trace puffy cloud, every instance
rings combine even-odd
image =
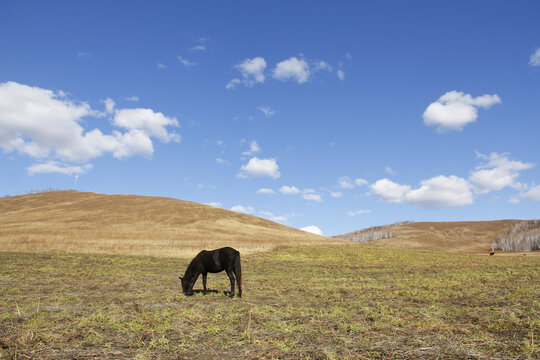
[[[370,214],[371,212],[371,210],[358,210],[356,211],[349,211],[347,214],[350,216],[354,216],[366,214]]]
[[[274,194],[274,190],[270,188],[262,188],[257,191],[257,194],[265,194],[270,195]]]
[[[297,57],[292,57],[287,60],[285,60],[277,64],[275,70],[274,68],[273,77],[276,79],[284,81],[289,80],[293,80],[299,83],[303,83],[307,82],[310,76],[310,72],[309,65],[305,60],[296,58]]]
[[[484,95],[473,98],[470,94],[466,94],[462,92],[450,91],[440,97],[437,101],[430,104],[426,109],[423,115],[425,125],[430,126],[437,126],[437,131],[440,132],[455,130],[461,131],[463,127],[477,120],[478,114],[477,108],[487,108],[502,101],[498,95]]]
[[[116,110],[113,122],[114,125],[131,130],[140,130],[149,137],[153,136],[157,138],[162,142],[167,143],[171,141],[178,142],[180,141],[180,135],[173,132],[169,133],[166,128],[169,126],[179,127],[178,121],[174,118],[168,117],[159,112],[155,113],[152,109],[136,108],[134,109],[126,109]]]
[[[293,186],[283,186],[278,190],[283,194],[288,195],[295,194],[299,194],[300,192],[300,191],[297,187]]]
[[[540,48],[538,48],[530,57],[529,65],[534,66],[540,66]]]
[[[471,173],[469,180],[474,184],[476,192],[481,193],[487,193],[491,191],[500,190],[506,187],[511,187],[517,189],[522,189],[523,185],[515,180],[520,176],[519,172],[534,167],[534,164],[530,163],[524,163],[520,161],[513,161],[508,159],[508,154],[502,154],[492,153],[488,156],[478,153],[477,152],[477,157],[487,161],[486,162],[476,167],[476,170]]]
[[[276,159],[260,159],[256,157],[252,157],[249,162],[241,167],[241,172],[237,175],[240,177],[271,177],[275,179],[279,178],[280,176],[279,168]]]
[[[529,190],[525,192],[521,192],[519,196],[515,198],[510,199],[510,202],[513,203],[529,202],[534,201],[540,201],[540,185],[538,185],[533,187]]]
[[[310,226],[303,227],[298,230],[300,230],[318,235],[323,235],[322,230],[318,227],[314,225],[310,225]]]
[[[206,50],[206,46],[201,44],[197,45],[196,45],[190,48],[190,51],[195,52],[202,51]]]
[[[405,202],[428,207],[440,207],[461,206],[468,205],[473,203],[473,196],[470,183],[466,180],[453,175],[448,177],[440,175],[427,180],[422,180],[420,188],[405,193]]]
[[[419,188],[413,189],[409,186],[396,183],[388,179],[382,179],[371,185],[371,194],[375,195],[385,202],[402,203],[406,203],[429,207],[444,207],[468,205],[473,203],[473,195],[471,190],[472,186],[467,180],[457,177],[453,175],[448,177],[441,175],[425,180],[421,181]]]
[[[138,102],[140,100],[139,97],[140,96],[135,95],[134,96],[126,97],[125,100],[133,102]]]
[[[386,178],[377,181],[370,186],[371,190],[371,194],[375,195],[385,202],[394,202],[398,203],[403,201],[404,196],[407,192],[411,191],[411,187],[407,185],[401,185],[390,180]]]
[[[255,140],[250,143],[250,148],[249,150],[242,153],[243,155],[248,156],[261,152],[261,149],[257,142]]]
[[[165,127],[170,126],[178,126],[176,119],[167,117],[150,109],[127,109],[115,110],[115,103],[111,98],[104,101],[107,113],[114,114],[112,124],[127,129],[126,133],[115,130],[110,135],[104,134],[98,128],[86,132],[81,125],[83,117],[101,117],[103,113],[91,109],[89,105],[83,102],[74,102],[66,98],[65,92],[58,92],[11,82],[0,83],[0,147],[6,152],[18,152],[43,161],[29,168],[29,172],[34,174],[54,171],[65,174],[76,174],[89,167],[78,168],[64,162],[85,163],[108,152],[117,158],[126,158],[134,155],[151,156],[153,152],[152,136],[164,142],[180,140],[180,135],[173,133],[169,133]],[[59,160],[65,163],[60,165]]]
[[[255,211],[253,207],[249,206],[235,205],[237,206],[233,206],[230,210],[237,212],[248,214],[253,214]]]
[[[339,69],[337,71],[337,75],[339,79],[343,81],[344,79],[345,81],[345,72],[343,70]]]
[[[240,74],[242,75],[242,79],[234,78],[226,85],[226,89],[233,89],[242,82],[245,86],[251,87],[257,83],[264,83],[265,79],[264,71],[267,65],[266,61],[261,57],[257,57],[250,59],[248,58],[239,64],[234,67],[239,70]]]
[[[341,192],[332,192],[330,193],[331,197],[336,198],[342,197],[343,195],[343,193]]]
[[[167,67],[166,65],[160,62],[157,64],[157,67],[160,69],[166,69]]]

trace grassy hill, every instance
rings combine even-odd
[[[380,231],[392,232],[392,237],[373,241],[369,244],[380,246],[409,249],[438,250],[465,253],[485,253],[490,251],[490,245],[495,239],[497,235],[502,235],[514,225],[523,221],[521,220],[501,220],[497,221],[478,221],[456,222],[425,222],[407,223],[403,225],[395,226],[388,226],[376,229]]]
[[[74,191],[54,191],[27,195],[0,198],[0,248],[7,251],[62,251],[84,253],[133,254],[175,257],[185,257],[193,255],[202,249],[209,249],[232,245],[243,253],[263,251],[286,245],[319,244],[337,243],[341,241],[312,234],[261,218],[193,202],[169,198],[127,195],[111,195]]]

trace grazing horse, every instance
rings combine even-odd
[[[240,253],[236,250],[230,247],[222,248],[210,251],[203,250],[190,262],[183,277],[180,277],[183,291],[186,296],[190,296],[194,294],[193,287],[200,274],[202,274],[203,284],[203,294],[207,294],[206,281],[208,272],[213,273],[217,273],[225,270],[230,280],[231,288],[230,297],[234,297],[235,291],[235,276],[237,281],[238,293],[239,298],[242,294],[242,281],[240,257]]]

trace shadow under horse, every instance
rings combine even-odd
[[[217,273],[225,270],[229,278],[231,286],[229,297],[234,297],[235,293],[235,279],[238,287],[238,297],[242,296],[242,277],[241,270],[240,253],[236,250],[230,247],[222,248],[210,251],[204,250],[199,253],[189,264],[183,277],[180,277],[183,291],[186,296],[191,296],[194,292],[193,287],[199,276],[202,274],[203,288],[203,294],[207,294],[207,273]]]

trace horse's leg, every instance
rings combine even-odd
[[[232,271],[230,270],[226,270],[228,276],[230,280],[231,286],[231,291],[229,297],[232,298],[234,297],[235,285],[235,279]]]
[[[207,291],[207,273],[203,273],[202,275],[203,287],[203,295],[206,295]]]
[[[238,297],[242,297],[242,274],[241,267],[240,256],[238,253],[234,260],[233,271],[236,278],[236,279],[238,291]]]

